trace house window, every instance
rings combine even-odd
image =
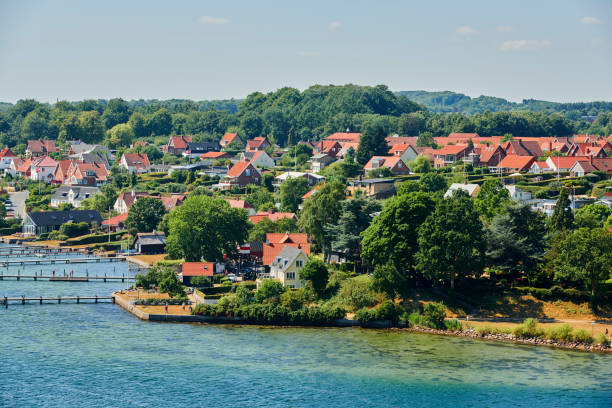
[[[301,268],[303,265],[303,260],[296,260],[296,267]]]
[[[295,272],[287,272],[286,277],[286,279],[291,280],[295,279]]]
[[[245,171],[245,175],[248,177],[250,177],[250,169],[246,169]]]

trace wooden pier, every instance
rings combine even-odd
[[[54,297],[27,297],[24,296],[20,297],[2,297],[0,300],[6,309],[9,304],[18,304],[22,305],[29,304],[33,304],[54,303],[60,304],[63,302],[61,301],[79,304],[82,303],[110,303],[115,303],[115,296],[78,296],[60,297],[62,296]]]
[[[119,281],[124,282],[135,279],[135,277],[122,275],[123,276],[101,276],[97,275],[93,276],[85,275],[87,276],[77,276],[66,274],[49,275],[33,274],[23,275],[19,273],[15,274],[5,274],[0,271],[0,281],[6,279],[14,279],[18,281],[23,280],[48,280],[52,282],[80,282],[99,281],[106,282]]]
[[[16,247],[10,247],[0,248],[0,256],[25,255],[40,255],[45,254],[49,255],[60,254],[83,253],[87,253],[88,251],[82,249],[64,248],[33,247],[21,246]]]
[[[45,259],[37,258],[39,259],[30,259],[10,260],[6,260],[0,261],[0,266],[5,267],[13,266],[18,265],[38,265],[61,264],[75,264],[92,263],[115,262],[122,262],[126,260],[125,257],[114,257],[100,258],[77,258],[69,259],[71,258],[53,259],[49,258]]]

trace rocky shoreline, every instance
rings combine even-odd
[[[530,345],[545,346],[578,351],[593,352],[608,353],[612,354],[612,347],[609,345],[595,344],[591,344],[579,342],[568,342],[539,338],[521,338],[511,334],[500,333],[480,334],[474,328],[469,328],[462,331],[455,331],[434,329],[425,327],[412,327],[408,328],[400,328],[398,330],[447,336],[468,337],[478,339],[517,343]]]

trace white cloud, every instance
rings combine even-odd
[[[297,54],[298,56],[303,57],[316,57],[320,56],[320,52],[314,51],[298,51]]]
[[[505,33],[509,33],[514,31],[514,28],[511,26],[507,26],[501,25],[497,27],[497,31]]]
[[[199,19],[200,24],[206,24],[221,25],[230,23],[230,19],[221,17],[204,16]]]
[[[328,23],[328,28],[331,30],[336,30],[340,28],[341,28],[342,24],[340,21],[333,21]]]
[[[502,43],[499,48],[502,51],[519,51],[526,50],[531,51],[540,49],[551,46],[553,43],[549,40],[509,40]]]
[[[457,34],[466,36],[473,35],[477,33],[477,31],[471,27],[466,25],[464,25],[457,28],[456,31]]]
[[[580,23],[592,25],[595,24],[603,24],[603,21],[600,19],[596,17],[588,16],[586,16],[580,19]]]

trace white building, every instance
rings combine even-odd
[[[456,190],[462,190],[466,192],[470,197],[476,197],[480,189],[480,185],[475,184],[453,183],[445,193],[443,198],[447,198],[451,197]]]
[[[507,185],[505,186],[504,186],[508,191],[511,199],[516,202],[523,203],[529,200],[531,200],[532,196],[531,193],[521,190],[518,186],[514,185]]]
[[[54,179],[55,173],[58,163],[54,160],[47,156],[42,156],[33,161],[31,165],[30,175],[30,179],[36,181],[41,181],[49,183]]]
[[[299,279],[299,272],[306,264],[309,260],[308,256],[299,248],[286,245],[275,258],[270,267],[269,278],[279,280],[284,286],[292,288],[301,288],[304,286],[305,282]]]

